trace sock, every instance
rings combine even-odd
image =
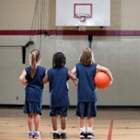
[[[52,132],[54,133],[58,133],[58,130],[54,131]]]
[[[66,133],[66,130],[61,130],[61,133]]]
[[[91,132],[93,132],[92,127],[87,127],[87,132],[93,133]]]
[[[85,127],[81,127],[83,128],[80,128],[80,132],[84,132],[85,134],[86,129],[85,131]]]

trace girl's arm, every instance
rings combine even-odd
[[[75,80],[78,78],[69,70],[68,71],[68,75],[70,79]]]
[[[74,79],[75,80],[71,79],[71,81],[77,88],[78,85],[76,81],[74,81],[78,78]],[[74,65],[74,67],[71,71],[71,73],[76,74],[76,67]],[[76,76],[75,75],[75,77],[76,77]]]
[[[43,83],[46,84],[49,82],[47,71],[46,71],[45,75],[43,79]]]
[[[29,81],[25,80],[25,77],[27,73],[26,74],[25,68],[19,77],[19,81],[22,85],[27,86],[28,82]]]
[[[76,74],[76,67],[74,65],[74,68],[70,71],[74,74]]]
[[[70,79],[73,84],[73,85],[77,87],[78,85],[76,81],[71,79]]]
[[[111,85],[113,81],[113,77],[109,69],[105,67],[98,64],[97,63],[97,68],[96,66],[97,70],[102,71],[108,74],[109,77],[111,81],[110,80],[110,85]]]

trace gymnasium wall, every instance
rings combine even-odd
[[[44,29],[48,31],[52,35],[44,37],[43,35],[40,39],[40,36],[36,34],[33,38],[35,45],[28,47],[26,51],[26,63],[22,65],[22,50],[21,46],[25,45],[29,39],[30,35],[31,26],[33,17],[35,5],[35,1],[23,0],[0,0],[0,75],[1,79],[0,86],[0,104],[14,104],[19,105],[24,104],[24,87],[18,83],[18,78],[24,67],[28,66],[28,55],[31,49],[36,48],[40,48],[42,55],[42,60],[41,64],[47,68],[47,69],[51,67],[52,55],[58,51],[62,51],[66,55],[67,61],[66,65],[70,70],[76,64],[81,50],[85,47],[89,46],[88,38],[88,34],[80,35],[70,34],[72,35],[66,34],[70,31],[73,32],[77,31],[77,27],[55,27],[55,8],[56,0],[46,0],[46,12],[44,22]],[[95,57],[96,62],[104,66],[108,67],[111,71],[113,75],[114,79],[114,83],[108,89],[102,90],[97,90],[98,101],[97,104],[103,106],[139,106],[139,97],[140,99],[139,89],[140,77],[138,73],[140,70],[140,25],[139,27],[140,20],[139,16],[140,12],[139,8],[140,2],[139,0],[111,0],[111,26],[102,28],[98,27],[88,27],[87,30],[91,32],[93,36],[92,47]],[[70,97],[71,105],[76,105],[76,89],[69,81],[70,91],[69,95]],[[49,105],[49,92],[48,85],[45,85],[44,97],[43,101],[43,105]],[[93,34],[97,30],[98,35]],[[39,23],[38,24],[36,29],[38,31]],[[101,34],[103,30],[105,34]],[[66,30],[65,34],[62,33]]]

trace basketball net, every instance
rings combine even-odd
[[[86,26],[88,18],[89,20],[90,15],[88,14],[82,13],[78,13],[80,14],[76,14],[75,17],[76,18],[78,19],[78,28],[79,26],[78,30],[81,31],[86,31]]]

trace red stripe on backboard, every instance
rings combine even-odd
[[[110,125],[110,126],[108,134],[107,140],[111,140],[112,139],[112,135],[113,125],[113,120],[111,120]]]
[[[90,17],[89,18],[93,17],[92,16],[92,10],[93,6],[92,8],[92,3],[74,3],[74,9],[73,16],[75,19],[76,11],[76,6],[90,6]],[[84,13],[81,13],[81,14],[85,14]],[[86,14],[87,14],[89,13],[85,13]],[[80,14],[80,13],[79,13],[79,14]]]

